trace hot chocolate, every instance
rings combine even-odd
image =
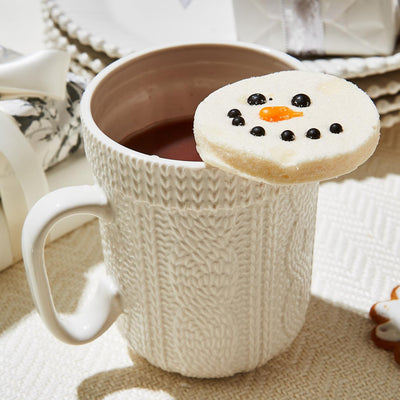
[[[198,153],[197,154],[196,146],[193,134],[193,118],[187,117],[187,118],[165,121],[156,124],[142,130],[133,132],[120,142],[124,146],[139,152],[151,155],[156,155],[163,158],[188,161],[202,161]]]

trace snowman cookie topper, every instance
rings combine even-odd
[[[245,79],[223,87],[212,93],[200,103],[195,113],[194,132],[198,152],[205,163],[242,176],[274,184],[289,184],[324,180],[347,173],[355,169],[373,154],[379,139],[379,114],[370,98],[359,88],[346,80],[326,74],[302,71],[283,71],[267,75]]]

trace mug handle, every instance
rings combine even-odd
[[[59,220],[67,216],[78,213],[85,213],[92,214],[105,220],[110,220],[112,213],[105,194],[101,188],[95,185],[83,185],[62,188],[47,194],[34,205],[28,214],[22,230],[22,252],[27,278],[34,302],[42,319],[50,331],[59,339],[70,344],[83,344],[94,340],[109,328],[122,311],[120,294],[116,285],[109,276],[99,280],[97,291],[93,299],[85,306],[81,312],[61,317],[56,312],[45,267],[44,256],[44,247],[47,235],[54,224]]]

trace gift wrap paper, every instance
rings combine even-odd
[[[80,100],[87,82],[76,75],[69,74],[66,86],[66,97],[62,100],[57,100],[48,98],[30,97],[14,99],[0,99],[0,110],[11,116],[15,121],[21,132],[30,143],[41,163],[44,171],[63,160],[68,156],[78,150],[81,145],[79,107]]]

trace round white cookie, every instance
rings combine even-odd
[[[198,152],[205,163],[242,176],[270,183],[285,184],[319,181],[345,174],[355,169],[372,155],[378,143],[380,126],[378,111],[368,95],[352,83],[340,78],[320,73],[300,71],[283,71],[267,75],[245,79],[223,87],[212,93],[200,103],[196,111],[194,121],[194,133]]]

